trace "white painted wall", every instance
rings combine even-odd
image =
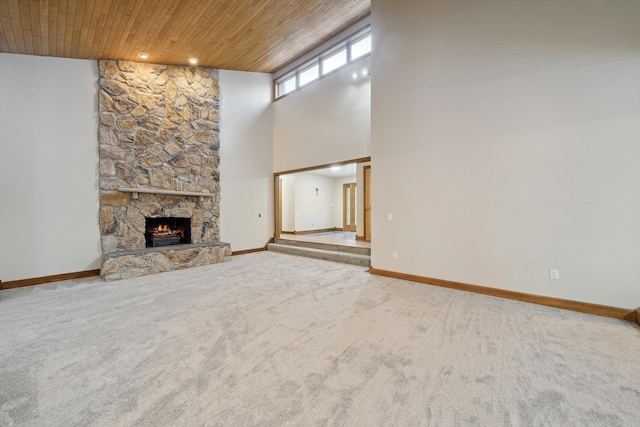
[[[568,299],[629,308],[640,307],[640,1],[532,1],[524,0],[434,0],[427,2],[404,0],[373,0],[373,52],[372,162],[373,166],[373,266],[382,269]],[[549,268],[560,269],[560,280],[549,280]],[[392,260],[391,251],[398,251],[398,260]]]
[[[371,86],[369,80],[354,81],[352,74],[370,63],[368,57],[335,72],[318,81],[311,83],[306,87],[274,102],[273,106],[274,162],[274,171],[279,172],[370,156],[370,144]]]
[[[282,231],[293,232],[295,231],[295,174],[281,175],[282,198],[281,200],[282,206]]]
[[[307,172],[295,174],[295,231],[302,231],[315,230],[335,227],[334,222],[334,213],[335,206],[333,206],[334,196],[334,178],[328,177]]]
[[[7,281],[96,269],[100,266],[100,237],[98,223],[98,159],[97,140],[98,118],[97,90],[98,70],[96,61],[65,59],[0,53],[0,280]]]
[[[334,222],[334,226],[338,228],[343,228],[343,185],[347,183],[356,183],[356,177],[354,174],[353,176],[341,177],[333,178],[334,192],[333,206]],[[358,202],[356,199],[356,225],[357,223],[357,216]],[[357,192],[357,196],[359,196],[360,190],[358,187]]]
[[[219,70],[221,94],[221,145],[220,149],[221,159],[220,169],[221,179],[221,240],[231,243],[232,251],[260,248],[265,245],[274,232],[273,203],[273,137],[271,101],[272,91],[272,74]]]

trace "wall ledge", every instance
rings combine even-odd
[[[215,197],[215,194],[199,192],[192,192],[180,191],[166,190],[147,188],[118,188],[117,192],[118,191],[123,192],[132,193],[134,199],[137,199],[139,193],[150,194],[170,195],[185,196],[190,196],[199,197],[200,201],[202,201],[204,197]]]

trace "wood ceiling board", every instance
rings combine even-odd
[[[370,13],[370,0],[327,0],[305,1],[283,0],[58,0],[0,0],[0,52],[89,59],[110,59],[140,61],[136,54],[141,51],[150,51],[149,62],[187,65],[187,58],[194,56],[198,58],[198,65],[215,68],[268,72],[274,72]]]

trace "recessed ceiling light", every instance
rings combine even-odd
[[[341,170],[341,167],[339,166],[334,166],[329,169],[332,171],[337,171]]]
[[[149,52],[142,51],[138,53],[138,56],[143,59],[147,59],[149,56]]]
[[[194,57],[192,57],[188,59],[188,62],[192,65],[196,65],[198,61],[198,59]]]

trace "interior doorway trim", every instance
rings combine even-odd
[[[319,165],[284,171],[276,172],[274,174],[274,238],[279,238],[282,232],[282,223],[281,219],[282,213],[282,200],[281,193],[282,193],[280,176],[301,172],[328,168],[332,166],[336,166],[353,163],[363,163],[372,161],[370,156],[360,158],[335,162]]]
[[[353,163],[362,163],[372,161],[370,156],[356,159],[335,162],[319,165],[290,170],[277,172],[273,174],[276,176],[289,174],[314,170],[321,169],[325,169],[334,166],[338,166]]]
[[[363,210],[364,214],[363,223],[364,233],[363,240],[369,242],[371,241],[371,175],[371,165],[365,165],[363,171],[363,176],[364,198]]]

